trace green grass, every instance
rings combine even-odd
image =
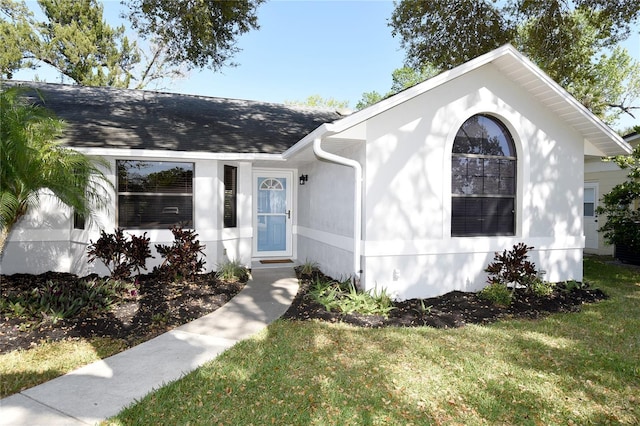
[[[122,340],[100,338],[69,340],[57,342],[41,342],[33,348],[28,350],[17,350],[0,355],[0,398],[10,395],[65,374],[79,367],[115,354],[125,349],[128,345]]]
[[[612,266],[593,259],[585,259],[585,275],[593,285],[606,291],[611,299],[584,307],[580,313],[558,314],[536,321],[505,321],[488,326],[469,326],[455,330],[418,329],[362,329],[339,324],[277,321],[252,339],[241,342],[205,366],[149,395],[105,423],[116,425],[151,424],[231,425],[240,424],[318,425],[501,424],[638,424],[640,418],[640,272]]]

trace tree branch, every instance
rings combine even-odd
[[[636,117],[631,111],[631,110],[636,109],[640,109],[640,106],[627,106],[620,104],[608,104],[609,107],[614,108],[620,109],[623,113],[625,113],[629,115],[633,118],[635,119]]]

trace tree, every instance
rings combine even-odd
[[[306,100],[300,101],[285,101],[285,104],[290,105],[300,106],[313,108],[320,109],[334,109],[332,110],[348,109],[349,105],[349,101],[340,101],[333,98],[324,98],[320,95],[317,94],[308,96]]]
[[[607,1],[603,0],[545,1],[509,0],[501,2],[482,0],[454,0],[425,2],[414,0],[402,0],[393,12],[390,23],[394,36],[399,36],[403,47],[407,50],[407,63],[415,68],[427,62],[441,69],[449,69],[509,42],[513,44],[595,113],[608,120],[607,111],[614,109],[630,113],[634,100],[627,94],[637,92],[637,79],[632,78],[637,69],[637,63],[625,67],[627,74],[609,75],[617,66],[631,59],[627,53],[621,50],[607,53],[630,34],[630,25],[640,18],[640,2],[633,0]],[[597,83],[607,79],[607,86]]]
[[[32,17],[32,13],[28,10],[24,4],[19,4],[11,0],[0,0],[0,44],[4,47],[0,52],[0,77],[4,75],[10,78],[15,71],[25,66],[24,52],[30,44],[34,43],[33,37],[34,37],[29,19]]]
[[[3,0],[3,14],[10,19],[1,22],[8,32],[0,37],[4,45],[10,46],[11,55],[0,54],[1,73],[10,77],[12,72],[23,67],[32,67],[39,61],[48,64],[80,85],[128,87],[132,77],[131,73],[135,65],[140,62],[139,51],[135,43],[131,43],[124,34],[124,26],[113,28],[103,20],[103,5],[97,0],[37,0],[47,20],[38,22],[24,5],[10,0]],[[24,38],[14,38],[22,34]],[[17,59],[20,51],[22,57]]]
[[[603,195],[601,204],[597,210],[598,215],[603,215],[607,218],[605,224],[599,228],[608,243],[627,248],[633,253],[640,253],[640,208],[637,203],[640,198],[640,146],[636,146],[630,155],[605,158],[605,161],[616,163],[622,169],[628,171],[626,180],[614,186],[607,194]],[[636,126],[632,131],[640,133],[640,126]]]
[[[173,64],[189,64],[189,67],[207,67],[213,70],[217,70],[230,63],[231,58],[240,50],[236,47],[236,38],[252,29],[258,29],[256,10],[258,6],[266,0],[219,1],[211,0],[189,1],[159,0],[124,0],[129,9],[129,18],[132,25],[142,37],[156,37],[156,42],[165,46],[168,60]]]
[[[155,0],[134,0],[127,2],[131,8],[129,15],[133,25],[148,42],[142,47],[126,38],[124,26],[111,27],[103,19],[103,6],[99,0],[37,0],[45,19],[41,21],[36,20],[24,1],[0,0],[0,41],[6,48],[0,52],[0,75],[10,78],[15,71],[24,68],[35,68],[42,63],[48,64],[78,84],[90,86],[107,86],[143,88],[153,83],[156,87],[167,81],[183,77],[188,69],[207,65],[216,70],[229,63],[232,56],[239,50],[235,45],[236,36],[257,27],[256,7],[265,0],[222,2],[214,1],[182,2]]]
[[[64,123],[42,106],[27,102],[23,96],[24,88],[0,89],[0,258],[2,257],[8,237],[15,224],[33,208],[37,207],[45,194],[50,194],[62,203],[72,208],[78,213],[89,218],[94,210],[106,206],[109,201],[108,190],[110,183],[101,170],[109,165],[102,159],[89,157],[72,149],[61,146],[58,138],[62,134]]]
[[[355,108],[359,110],[371,105],[422,82],[438,74],[440,71],[429,63],[418,70],[407,66],[394,70],[392,74],[392,83],[391,90],[384,95],[384,96],[377,92],[376,91],[363,93],[361,100],[357,104]]]
[[[425,63],[431,63],[442,69],[449,69],[505,44],[514,38],[514,29],[499,9],[483,0],[438,0],[426,2],[417,0],[402,0],[396,6],[391,18],[390,25],[393,29],[392,34],[401,38],[401,46],[407,50],[407,63],[414,68],[418,68]]]
[[[165,46],[153,39],[149,41],[147,50],[140,50],[141,61],[132,71],[133,88],[138,89],[142,89],[152,84],[158,89],[162,88],[161,84],[166,81],[174,81],[183,78],[187,75],[187,71],[188,67],[181,65],[172,65],[167,55],[167,50]]]

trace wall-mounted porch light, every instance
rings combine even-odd
[[[299,184],[304,186],[308,179],[308,175],[304,174],[300,176],[299,180]]]

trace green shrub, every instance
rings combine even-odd
[[[67,319],[75,317],[82,313],[92,314],[107,311],[116,303],[126,296],[135,295],[136,291],[132,284],[121,281],[106,279],[93,279],[89,280],[48,281],[42,285],[21,293],[7,295],[7,301],[0,306],[2,314],[12,317],[25,318],[44,321],[56,322],[62,319]]]
[[[491,283],[481,290],[478,294],[480,298],[487,300],[496,305],[505,306],[510,306],[512,299],[512,293],[507,286],[500,283]]]
[[[527,284],[527,290],[531,293],[537,296],[543,297],[544,296],[548,296],[552,294],[555,288],[555,284],[544,280],[541,277],[537,277]]]
[[[311,287],[308,295],[314,300],[321,304],[328,311],[336,311],[346,313],[353,313],[355,312],[366,315],[370,314],[388,316],[389,312],[394,309],[393,303],[385,289],[373,292],[369,291],[365,292],[358,290],[351,280],[346,280],[342,282],[324,280],[317,277]]]
[[[315,262],[307,260],[304,261],[306,262],[301,265],[299,270],[302,275],[310,276],[311,275],[315,272],[319,272],[318,264]]]
[[[229,282],[246,281],[248,278],[248,269],[237,260],[229,260],[217,266],[216,278]]]
[[[326,280],[318,277],[317,276],[311,285],[308,294],[311,299],[319,303],[328,311],[332,311],[333,309],[337,309],[337,302],[338,296],[343,290],[339,288],[340,284],[339,282]]]
[[[390,311],[394,309],[391,299],[386,292],[386,289],[363,292],[356,289],[355,285],[351,283],[349,285],[349,290],[345,295],[341,302],[341,311],[348,313],[355,312],[363,314],[375,314],[387,316]]]
[[[565,282],[564,282],[562,286],[561,287],[564,291],[569,292],[576,290],[578,290],[588,288],[588,284],[584,282],[580,282],[575,280],[569,280]]]

